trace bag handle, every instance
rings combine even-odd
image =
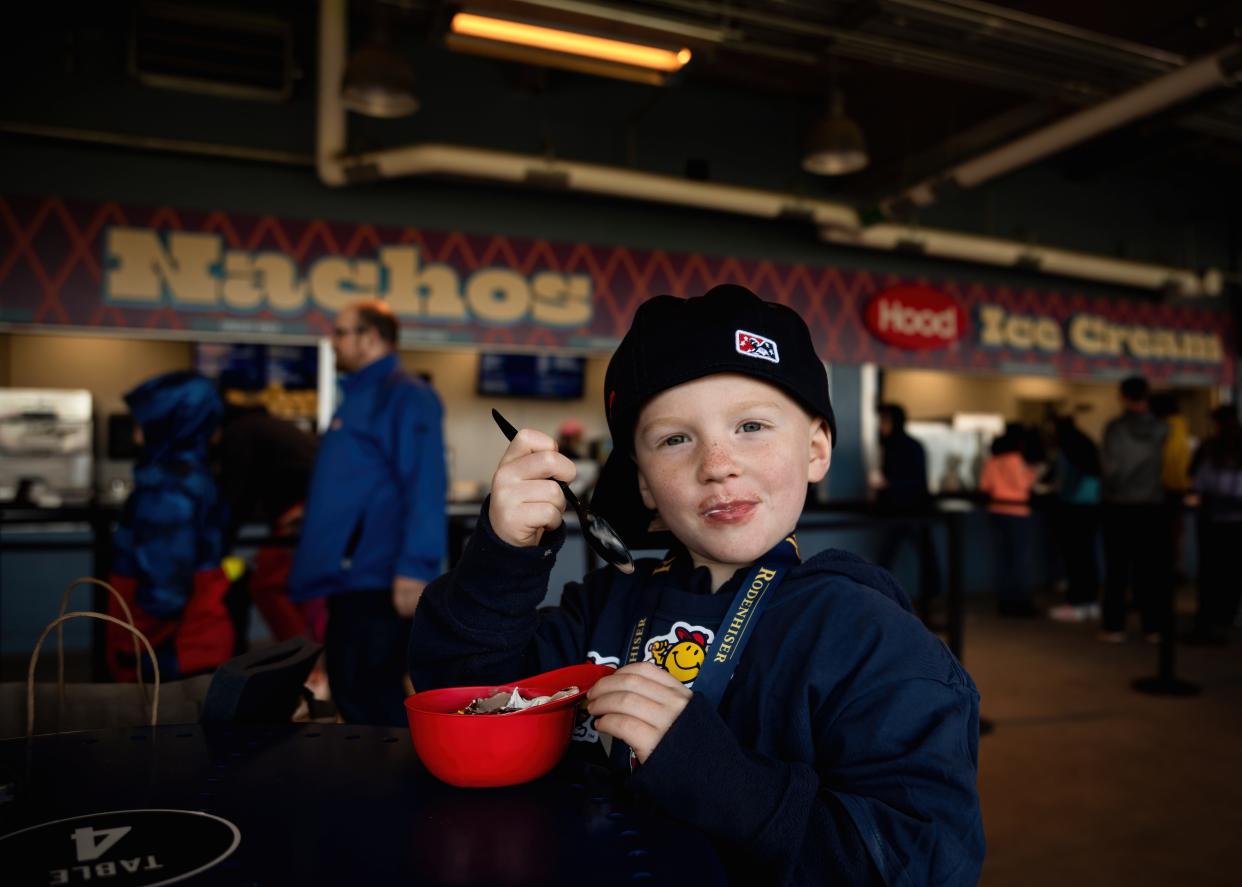
[[[108,583],[93,577],[83,576],[70,582],[63,593],[58,615],[65,616],[70,595],[78,587],[84,585],[97,585],[107,590],[115,599],[125,616],[125,620],[131,627],[136,628],[132,613],[125,599],[115,587]],[[65,700],[63,626],[57,626],[57,638],[58,668],[57,673],[58,703],[63,707]],[[149,703],[149,696],[142,673],[140,660],[141,652],[137,634],[133,638],[135,659],[138,663],[137,679],[144,701]]]
[[[151,727],[157,726],[160,685],[160,674],[158,662],[148,639],[137,628],[111,616],[102,613],[75,611],[60,616],[46,626],[36,643],[32,653],[28,670],[27,687],[27,724],[26,735],[29,739],[33,732],[35,700],[34,688],[36,667],[42,645],[51,631],[70,619],[81,617],[103,620],[118,625],[134,634],[135,638],[141,640],[151,660],[154,673],[154,688],[151,706]]]

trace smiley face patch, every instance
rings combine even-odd
[[[645,645],[644,661],[652,662],[666,671],[686,686],[691,687],[706,659],[707,650],[714,638],[714,633],[709,629],[677,621],[667,634],[651,638]]]

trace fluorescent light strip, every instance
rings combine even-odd
[[[452,19],[451,31],[462,35],[594,58],[671,73],[680,70],[692,57],[688,47],[675,51],[495,18],[469,13],[456,13]]]

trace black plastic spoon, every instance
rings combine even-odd
[[[562,491],[569,506],[576,511],[584,535],[593,550],[607,563],[628,574],[634,571],[633,558],[621,538],[603,518],[597,515],[581,502],[564,481],[556,480]],[[511,442],[518,431],[494,407],[491,412],[495,423]]]

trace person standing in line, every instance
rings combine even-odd
[[[919,515],[931,509],[931,497],[928,486],[926,454],[924,446],[906,431],[907,414],[903,406],[895,403],[883,403],[878,408],[880,443],[882,454],[880,478],[876,486],[876,504],[883,513]],[[926,521],[914,522],[898,522],[887,528],[877,552],[876,561],[887,569],[892,569],[902,545],[908,541],[913,547],[919,562],[919,607],[921,615],[925,616],[928,602],[940,594],[939,564],[931,527]]]
[[[1106,575],[1100,640],[1117,644],[1126,640],[1127,590],[1131,589],[1141,611],[1143,631],[1150,642],[1158,641],[1169,608],[1167,597],[1171,593],[1172,529],[1163,483],[1163,449],[1169,426],[1151,414],[1148,403],[1149,387],[1144,377],[1128,377],[1119,385],[1123,412],[1107,424],[1101,449],[1103,520]]]
[[[1190,469],[1193,450],[1193,444],[1186,417],[1182,414],[1176,394],[1170,392],[1153,393],[1150,400],[1152,414],[1168,426],[1168,434],[1162,449],[1162,479],[1165,490],[1165,498],[1169,513],[1171,537],[1170,564],[1170,578],[1174,589],[1186,575],[1182,569],[1184,546],[1184,525],[1182,519],[1182,511],[1186,497],[1191,488]]]
[[[128,605],[137,628],[146,635],[154,649],[164,681],[211,671],[234,654],[235,634],[225,602],[231,578],[222,565],[226,512],[208,462],[209,443],[219,426],[223,410],[215,385],[198,373],[179,371],[154,377],[124,395],[137,428],[135,437],[142,449],[134,469],[134,488],[125,505],[113,539],[115,561],[111,582]],[[109,671],[116,681],[135,681],[140,668],[148,680],[154,675],[145,654],[139,662],[133,634],[112,623],[107,627],[105,648]],[[118,619],[127,618],[115,598],[108,598],[108,613]]]
[[[990,497],[988,515],[995,541],[993,550],[994,580],[999,616],[1015,618],[1030,618],[1036,615],[1029,584],[1028,554],[1031,530],[1030,494],[1039,472],[1026,461],[1024,450],[1027,444],[1025,431],[1021,425],[1009,424],[1004,433],[993,441],[991,449],[992,454],[985,464],[980,478],[979,489]]]
[[[247,401],[243,392],[230,388],[227,374],[220,380],[225,409],[217,450],[220,492],[230,509],[225,551],[234,551],[241,528],[250,521],[266,525],[272,537],[288,537],[298,533],[317,446],[316,437],[291,422],[272,415],[263,405]],[[293,547],[268,544],[257,549],[245,585],[249,596],[239,620],[242,625],[248,624],[248,605],[252,602],[263,618],[273,638],[278,641],[301,635],[322,643],[326,617],[322,597],[297,607],[288,598],[288,578],[294,555]]]
[[[1162,448],[1162,480],[1167,493],[1180,500],[1190,489],[1190,470],[1192,455],[1192,442],[1186,417],[1182,414],[1176,397],[1171,393],[1166,392],[1152,395],[1151,400],[1151,413],[1168,426],[1168,434]]]
[[[1065,564],[1068,586],[1066,603],[1052,607],[1047,614],[1054,620],[1064,622],[1084,622],[1098,620],[1101,614],[1099,599],[1099,574],[1096,549],[1099,533],[1099,507],[1101,491],[1101,468],[1098,447],[1076,424],[1071,414],[1057,418],[1055,425],[1057,447],[1056,460],[1056,488],[1058,501],[1056,531]]]
[[[292,598],[297,602],[326,596],[328,609],[325,656],[332,697],[346,722],[404,725],[405,658],[412,617],[427,581],[439,574],[446,550],[446,472],[441,402],[430,386],[402,371],[395,350],[399,325],[390,307],[380,300],[365,300],[347,306],[336,318],[331,337],[337,364],[345,374],[342,385],[344,397],[320,443],[306,505],[302,535],[289,579]]]
[[[1199,568],[1198,585],[1198,606],[1193,630],[1185,640],[1193,644],[1222,645],[1228,643],[1242,596],[1242,497],[1242,430],[1236,406],[1226,405],[1213,410],[1214,433],[1199,448],[1194,457],[1192,472],[1195,504],[1199,507],[1197,527]]]

